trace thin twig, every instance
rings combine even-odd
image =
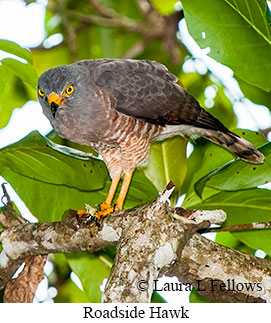
[[[6,216],[5,227],[9,222],[11,226],[13,223],[12,219],[12,215],[16,216],[16,219],[17,217],[19,223],[25,223],[28,221],[20,215],[16,210],[14,210],[12,201],[11,200],[9,194],[8,195],[5,185],[8,183],[3,183],[1,186],[3,191],[3,195],[1,199],[2,202],[7,209]],[[4,200],[4,196],[5,197],[7,201],[5,204]]]
[[[134,20],[131,19],[126,17],[116,18],[108,18],[95,15],[86,14],[77,12],[72,10],[67,10],[66,12],[67,16],[73,18],[77,19],[82,22],[89,24],[95,24],[104,26],[119,27],[123,28],[130,32],[142,33],[146,32],[146,29],[139,23]]]
[[[204,228],[204,231],[205,233],[214,232],[226,232],[243,231],[259,229],[267,229],[271,228],[271,222],[256,222],[248,224],[243,224],[227,226],[223,226],[215,228],[209,228],[205,230]]]
[[[130,58],[134,58],[141,54],[144,50],[145,46],[147,42],[147,40],[145,39],[141,39],[124,53],[121,57],[122,58],[126,59]]]
[[[100,1],[94,0],[88,0],[88,1],[90,4],[94,9],[94,10],[102,16],[106,18],[119,18],[119,14],[114,10],[112,8],[108,8],[103,5]]]
[[[260,129],[259,132],[262,133],[266,138],[267,136],[271,130],[271,127],[269,127],[265,129]]]
[[[67,12],[66,5],[64,0],[56,0],[56,4],[57,4],[56,8],[57,12],[61,15],[62,23],[66,31],[66,33],[65,42],[66,42],[73,60],[74,61],[78,60],[77,53],[76,34],[75,30],[67,16]]]

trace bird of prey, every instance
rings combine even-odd
[[[226,148],[243,160],[253,163],[260,163],[264,162],[264,156],[248,142],[230,131],[218,120],[202,108],[195,98],[177,84],[178,79],[163,65],[154,61],[123,59],[90,59],[76,62],[72,64],[55,67],[44,72],[38,80],[38,98],[44,113],[59,136],[80,144],[89,145],[101,155],[107,167],[112,180],[107,198],[100,206],[101,210],[96,212],[95,216],[99,219],[114,211],[121,210],[129,187],[133,172],[136,167],[147,165],[150,142],[178,135],[193,137],[203,137]],[[123,183],[118,197],[114,206],[112,203],[119,180],[124,174]]]

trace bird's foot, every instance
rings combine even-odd
[[[99,220],[102,218],[103,218],[114,212],[116,209],[115,210],[115,206],[116,205],[112,206],[109,204],[105,202],[104,202],[100,204],[100,210],[95,212],[93,215],[95,217]]]
[[[105,202],[102,202],[99,206],[101,207],[99,208],[103,211],[111,208],[113,207],[109,204]]]
[[[85,210],[79,210],[75,213],[77,213],[77,218],[78,222],[90,223],[88,222],[90,221],[94,221],[98,227],[99,226],[100,226],[99,220],[102,218],[100,217],[95,216],[95,213],[97,213],[97,211],[95,212],[90,212],[90,213]]]
[[[93,220],[96,224],[103,218],[116,211],[119,211],[120,209],[118,204],[114,204],[112,207],[109,203],[104,202],[99,205],[100,206],[100,210],[96,210],[93,208],[88,206],[88,209],[86,210],[78,210],[77,213],[78,220],[85,221]],[[89,209],[90,207],[90,211]]]
[[[99,219],[100,221],[100,219],[105,217],[114,212],[114,208],[115,207],[111,206],[108,208],[103,210],[97,211],[94,213],[93,217],[96,217],[98,221]]]

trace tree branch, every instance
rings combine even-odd
[[[271,222],[254,222],[252,223],[235,225],[223,226],[215,228],[209,228],[204,232],[225,232],[244,231],[258,229],[267,229],[271,228]]]
[[[211,300],[223,302],[271,302],[271,262],[267,260],[258,258],[226,247],[209,240],[196,233],[188,242],[184,248],[177,261],[166,273],[167,276],[175,276],[184,283],[188,283],[194,286],[200,293]]]
[[[119,18],[119,16],[117,12],[111,8],[109,8],[103,5],[100,1],[94,0],[88,0],[88,1],[90,4],[95,10],[97,12],[102,16],[108,18]]]
[[[124,29],[130,32],[141,33],[145,33],[146,29],[139,23],[127,17],[115,18],[111,18],[100,16],[88,14],[81,13],[71,10],[67,10],[66,14],[67,14],[68,18],[73,18],[87,24],[95,24],[105,26],[115,27],[119,27]]]
[[[191,284],[197,288],[199,283],[206,289],[202,293],[217,301],[230,301],[263,302],[271,300],[271,266],[269,261],[261,259],[232,250],[210,241],[196,234],[197,231],[208,227],[213,223],[217,224],[225,221],[226,215],[222,210],[206,211],[189,211],[179,208],[171,209],[166,201],[174,188],[169,185],[166,190],[153,204],[142,206],[135,210],[128,210],[115,213],[105,218],[98,227],[95,223],[78,221],[75,211],[69,210],[62,222],[46,223],[29,223],[16,225],[4,230],[0,234],[2,249],[0,256],[0,287],[4,286],[9,281],[20,264],[28,257],[43,254],[87,250],[94,252],[106,246],[117,245],[117,252],[112,270],[108,279],[102,299],[105,302],[149,302],[154,288],[154,281],[163,274],[170,275],[176,275],[182,282]],[[226,291],[217,287],[212,290],[210,285],[214,279],[218,280],[220,285],[233,279],[235,283],[260,283],[261,291],[256,288],[247,292],[243,290]]]

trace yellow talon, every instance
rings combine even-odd
[[[109,209],[107,208],[111,208],[111,205],[106,202],[102,202],[100,205],[100,209],[103,211]]]
[[[133,172],[132,171],[124,174],[124,177],[121,189],[118,197],[114,206],[111,206],[112,201],[119,182],[120,176],[114,177],[111,184],[108,195],[105,201],[100,204],[100,210],[94,212],[94,208],[90,208],[93,210],[89,211],[87,208],[87,211],[83,210],[78,210],[77,213],[80,218],[89,218],[87,217],[91,216],[95,217],[98,220],[107,216],[115,211],[119,211],[122,210],[124,201],[129,187]]]
[[[108,208],[100,211],[95,212],[93,216],[97,218],[99,220],[104,217],[108,216],[109,214],[114,212],[114,207],[110,206]]]

